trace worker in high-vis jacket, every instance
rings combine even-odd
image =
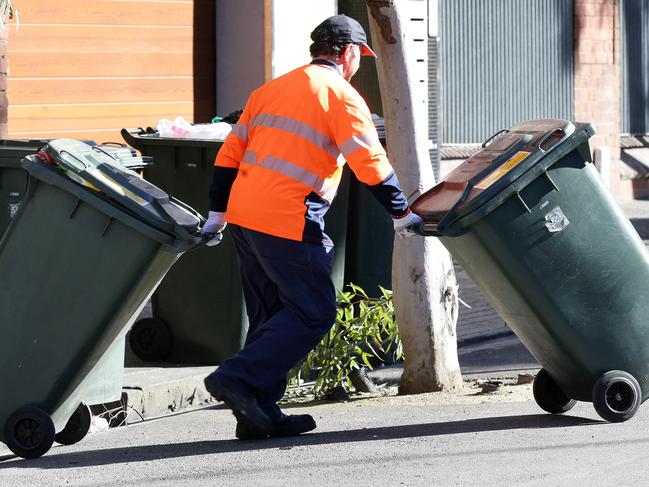
[[[380,142],[367,105],[349,82],[358,69],[361,56],[377,57],[368,45],[365,32],[357,21],[344,15],[336,15],[325,20],[312,31],[311,63],[266,83],[251,94],[239,119],[218,153],[215,162],[213,181],[209,191],[210,211],[202,232],[213,235],[213,243],[218,242],[226,223],[236,246],[249,322],[248,334],[243,349],[204,379],[207,390],[232,409],[237,421],[235,437],[245,439],[299,435],[317,426],[310,415],[285,415],[276,404],[285,393],[287,375],[318,343],[334,323],[336,315],[336,294],[331,278],[334,250],[332,241],[325,233],[324,216],[334,199],[345,162],[392,216],[395,230],[403,237],[415,234],[414,229],[421,221],[410,209]]]

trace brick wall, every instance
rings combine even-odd
[[[591,139],[591,149],[601,146],[609,146],[611,156],[611,190],[616,198],[623,199],[633,198],[633,192],[630,181],[621,180],[619,167],[620,139],[621,96],[620,83],[620,49],[619,0],[574,0],[574,114],[577,121],[593,123],[597,129],[597,135]]]

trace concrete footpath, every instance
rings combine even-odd
[[[456,267],[460,299],[466,304],[461,304],[457,326],[458,352],[461,369],[465,378],[500,379],[514,378],[521,372],[534,373],[540,366],[498,315],[461,267]],[[123,401],[126,406],[126,417],[122,414],[114,415],[113,425],[136,422],[161,416],[181,410],[211,404],[213,400],[203,387],[202,379],[215,367],[179,365],[163,363],[153,364],[140,362],[127,348]],[[649,201],[636,200],[619,204],[646,243],[649,243]],[[402,370],[399,366],[379,368],[368,375],[378,382],[398,383]],[[115,404],[105,409],[119,410],[120,404]]]

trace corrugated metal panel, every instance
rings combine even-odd
[[[439,117],[439,103],[440,105],[438,78],[439,61],[438,50],[439,37],[428,37],[428,91],[429,95],[428,110],[428,133],[430,144],[429,152],[431,161],[436,179],[440,178],[440,162]]]
[[[441,30],[441,134],[443,143],[470,143],[481,142],[495,132],[523,120],[546,117],[573,118],[573,83],[572,0],[442,0],[440,16]]]
[[[631,134],[642,134],[649,133],[649,0],[621,0],[620,5],[621,33],[621,61],[622,103],[621,132]]]
[[[439,0],[428,0],[428,71],[428,125],[429,153],[431,162],[436,180],[440,178],[441,174],[440,166],[441,150],[441,143],[439,135],[439,115],[440,101],[438,75],[439,75]]]

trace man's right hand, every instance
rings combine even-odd
[[[213,246],[221,242],[222,238],[222,232],[227,224],[225,221],[225,212],[219,212],[209,211],[207,220],[201,229],[201,233],[207,240],[206,245]]]
[[[393,218],[393,223],[395,231],[401,238],[408,238],[416,235],[420,235],[419,231],[419,227],[423,220],[422,218],[408,209],[408,213],[400,218]]]

